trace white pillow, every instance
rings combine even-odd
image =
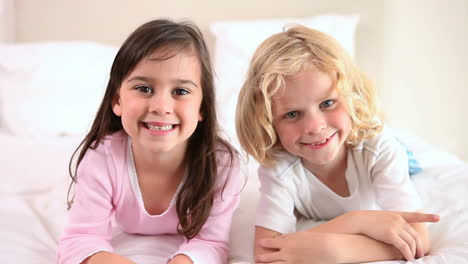
[[[82,135],[88,130],[103,96],[106,87],[111,65],[118,49],[114,47],[90,42],[49,42],[43,43],[0,45],[0,126],[11,134],[27,137],[60,136],[67,135]]]
[[[235,110],[238,94],[245,79],[246,72],[250,63],[250,59],[254,52],[261,42],[273,34],[281,32],[286,25],[291,24],[301,24],[319,30],[332,36],[353,56],[354,52],[355,30],[359,19],[359,15],[323,15],[306,18],[290,18],[270,20],[236,21],[232,21],[218,22],[210,25],[210,31],[215,35],[214,63],[217,99],[219,120],[221,126],[233,144],[238,147],[238,143],[235,131]]]

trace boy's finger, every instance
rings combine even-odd
[[[263,238],[265,239],[261,239],[258,241],[258,245],[264,248],[278,249],[281,248],[281,243],[280,239],[276,238]]]
[[[274,262],[274,263],[283,261],[282,259],[282,255],[281,251],[275,251],[277,252],[268,253],[256,256],[255,259],[256,262],[265,263],[269,263]]]
[[[418,233],[411,225],[407,224],[405,227],[405,229],[414,239],[416,243],[416,255],[415,253],[416,258],[419,258],[425,255],[424,254],[423,244],[419,234]]]
[[[401,212],[400,215],[409,223],[428,222],[437,222],[440,220],[440,216],[436,214],[429,214],[414,212]]]

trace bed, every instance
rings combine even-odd
[[[102,95],[107,80],[106,75],[118,48],[93,42],[46,42],[48,43],[0,44],[0,164],[1,172],[0,199],[0,258],[5,262],[28,264],[54,263],[56,247],[66,221],[66,195],[70,181],[68,174],[68,161],[89,125]],[[425,211],[440,214],[441,222],[428,226],[432,244],[431,254],[412,263],[446,263],[451,264],[468,263],[468,185],[468,164],[452,154],[438,149],[418,137],[400,129],[392,129],[393,133],[413,152],[422,171],[412,177],[425,206]],[[237,95],[248,60],[256,46],[267,36],[280,30],[283,25],[289,23],[299,23],[315,27],[335,36],[352,55],[354,48],[354,32],[360,18],[355,15],[329,15],[302,19],[282,19],[278,20],[221,22],[212,24],[210,30],[217,40],[214,49],[214,64],[217,75],[217,102],[222,106],[219,117],[224,136],[239,148],[233,122]],[[242,161],[242,173],[246,183],[241,193],[241,203],[235,214],[231,234],[231,250],[230,263],[253,263],[252,257],[255,206],[258,198],[257,162],[244,157]],[[112,242],[116,251],[140,264],[151,263],[162,263],[168,252],[174,251],[182,240],[179,236],[154,237],[125,234],[115,228]],[[387,261],[382,263],[401,263],[404,261]]]

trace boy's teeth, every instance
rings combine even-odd
[[[326,139],[321,142],[310,144],[314,146],[323,144],[328,140]]]
[[[164,131],[171,130],[173,127],[173,125],[159,126],[152,125],[147,123],[147,127],[152,130],[160,131]]]

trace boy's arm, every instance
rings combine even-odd
[[[313,232],[338,233],[345,234],[364,235],[379,242],[383,242],[398,249],[405,258],[409,260],[415,257],[419,258],[425,255],[429,250],[430,243],[426,228],[423,222],[436,222],[440,219],[437,215],[414,212],[375,211],[374,211],[353,211],[337,217],[323,224],[305,231]]]
[[[389,244],[375,240],[364,235],[342,234],[330,234],[331,243],[336,245],[334,254],[336,254],[337,262],[340,263],[352,263],[371,262],[389,260],[401,260],[405,258],[399,249]],[[422,241],[424,250],[424,254],[428,254],[430,245],[427,233],[427,230],[424,223],[416,223],[412,224]],[[412,258],[407,260],[414,259],[413,255]]]
[[[436,222],[440,219],[437,215],[415,212],[411,213],[407,212],[379,211],[354,211],[342,215],[316,227],[305,230],[310,232],[333,233],[364,235],[378,242],[383,242],[387,245],[391,245],[400,251],[399,259],[402,255],[408,260],[414,257],[418,258],[423,256],[429,252],[430,243],[427,231],[424,222]]]
[[[277,261],[283,261],[287,263],[300,263],[298,259],[305,260],[319,256],[332,257],[339,263],[353,263],[388,260],[406,259],[411,260],[415,257],[423,256],[422,249],[427,252],[428,241],[427,232],[422,222],[438,221],[438,216],[420,213],[410,213],[386,211],[354,211],[335,218],[319,226],[300,232],[278,236],[277,232],[256,226],[256,236],[255,255],[257,260],[267,263]],[[414,235],[407,234],[401,237],[397,234],[409,232]],[[387,243],[377,240],[377,237],[384,241],[388,239]],[[423,241],[416,242],[417,238]],[[415,252],[420,249],[419,255]],[[372,234],[376,239],[371,238]],[[416,222],[411,224],[407,223]]]
[[[367,262],[402,259],[402,256],[396,248],[388,244],[375,240],[363,235],[311,232],[298,232],[293,234],[283,235],[278,237],[261,239],[257,241],[267,253],[256,254],[255,259],[257,263],[270,263],[301,264],[309,263],[312,258],[319,263],[356,263]]]

